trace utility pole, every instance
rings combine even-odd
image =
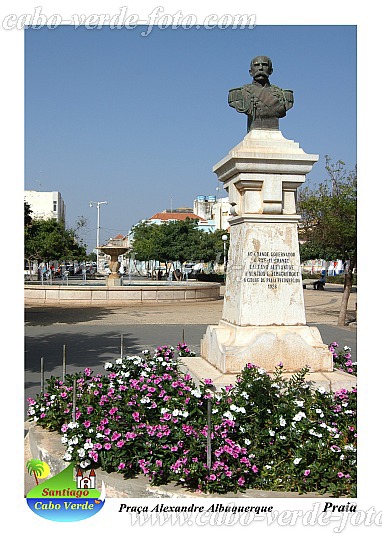
[[[97,272],[99,272],[99,248],[98,250],[100,243],[100,205],[109,203],[107,201],[95,202],[91,201],[90,203],[90,207],[93,207],[95,204],[97,208],[97,244],[96,248],[97,252],[96,251],[97,259]]]

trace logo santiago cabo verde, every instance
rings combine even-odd
[[[86,472],[72,463],[60,473],[42,482],[38,480],[48,477],[50,471],[49,466],[43,461],[32,459],[26,464],[29,473],[34,475],[36,486],[28,492],[26,499],[29,507],[34,513],[48,520],[59,522],[69,522],[83,520],[92,516],[101,510],[105,501],[105,489],[103,481],[101,494],[96,488],[96,475],[94,471]]]

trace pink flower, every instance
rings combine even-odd
[[[256,465],[253,465],[252,467],[252,471],[255,473],[259,472],[258,471],[258,469]]]
[[[342,472],[338,472],[337,476],[340,478],[344,477],[344,474]]]
[[[310,469],[306,469],[308,470],[305,470],[303,475],[306,477],[309,476],[310,472],[311,472]]]
[[[138,412],[134,412],[132,415],[132,416],[137,423],[140,419],[140,416]]]
[[[238,484],[239,486],[243,486],[245,484],[245,480],[243,476],[241,476],[238,480]]]
[[[120,470],[124,469],[126,465],[124,465],[126,464],[122,462],[118,465],[118,469]]]

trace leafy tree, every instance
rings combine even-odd
[[[348,171],[342,161],[332,164],[330,158],[326,155],[326,167],[329,177],[314,190],[307,187],[302,189],[299,196],[299,211],[302,216],[300,228],[301,254],[302,260],[321,258],[327,261],[335,259],[341,259],[349,262],[345,272],[344,290],[338,320],[338,325],[345,325],[346,313],[353,282],[353,272],[356,267],[357,259],[357,176],[356,169]]]
[[[53,219],[46,220],[36,219],[25,229],[24,256],[29,261],[36,259],[42,261],[73,259],[83,260],[86,256],[86,249],[76,242],[74,231],[65,229],[64,224]]]
[[[200,229],[194,219],[186,218],[185,220],[173,221],[163,224],[158,225],[145,222],[139,224],[134,227],[133,232],[134,238],[132,246],[132,251],[135,255],[136,259],[143,261],[155,260],[169,264],[175,261],[182,263],[186,261],[200,261],[207,262],[217,260],[223,262],[223,245],[221,237],[225,231],[219,230],[215,232],[206,232]]]
[[[133,231],[133,235],[132,252],[139,261],[143,261],[158,260],[160,254],[160,250],[158,244],[160,226],[146,222],[142,222],[134,226]]]

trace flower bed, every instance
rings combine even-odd
[[[120,472],[129,477],[144,472],[154,486],[172,481],[203,492],[220,493],[243,491],[250,488],[268,490],[330,493],[334,496],[356,496],[356,389],[329,393],[322,388],[315,390],[305,379],[308,367],[286,380],[281,362],[271,377],[261,368],[248,364],[237,378],[236,384],[216,392],[210,380],[197,387],[189,375],[180,373],[177,357],[195,355],[182,343],[176,350],[166,346],[158,348],[153,355],[145,350],[141,356],[125,356],[105,365],[106,374],[94,374],[88,367],[81,373],[66,376],[64,382],[54,377],[48,378],[44,393],[29,401],[29,418],[48,430],[60,432],[66,448],[65,460],[74,461],[84,467],[101,467],[108,472]],[[210,427],[206,423],[208,409],[211,415]],[[73,393],[75,381],[75,405],[73,409]],[[207,442],[211,442],[211,452],[209,456]]]

